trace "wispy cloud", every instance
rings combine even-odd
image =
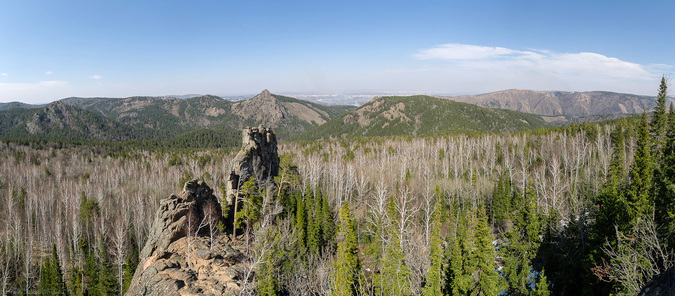
[[[5,76],[5,77],[9,75],[6,73],[0,73],[1,76]]]
[[[465,60],[490,59],[508,56],[517,55],[523,52],[501,47],[494,47],[480,46],[461,44],[452,43],[450,44],[446,44],[438,45],[428,49],[424,49],[414,55],[414,57],[423,60],[431,60],[435,59],[444,60]]]
[[[43,74],[48,75],[50,75],[54,73],[51,71],[47,71]]]
[[[102,79],[102,76],[98,75],[93,75],[88,78],[98,80]]]
[[[466,83],[492,81],[493,90],[501,87],[508,88],[516,87],[538,89],[579,90],[610,90],[643,93],[648,90],[647,85],[660,77],[664,70],[668,73],[673,66],[665,65],[643,65],[592,52],[560,53],[548,50],[523,50],[495,47],[450,43],[420,50],[412,55],[416,59],[426,62],[425,68],[451,75],[453,79],[460,79]]]

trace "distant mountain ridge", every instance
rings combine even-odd
[[[0,103],[0,111],[5,110],[20,108],[37,108],[45,105],[33,105],[14,101],[16,102]]]
[[[262,125],[274,128],[277,135],[282,139],[303,132],[321,124],[333,117],[356,107],[350,106],[327,106],[287,97],[271,94],[268,90],[264,90],[251,99],[234,102],[210,95],[181,99],[166,97],[136,97],[113,99],[115,98],[68,98],[61,101],[67,104],[89,110],[129,125],[157,130],[164,133],[168,136],[175,136],[181,133],[201,128],[227,128],[235,130],[239,130],[247,126],[255,126]]]
[[[356,109],[343,114],[334,118],[322,125],[293,139],[310,140],[333,137],[390,136],[429,136],[465,132],[515,132],[523,130],[541,128],[550,126],[539,116],[509,110],[493,109],[429,96],[420,95],[402,97],[398,96],[384,97],[378,97]]]
[[[152,139],[154,134],[150,130],[128,126],[90,111],[68,105],[58,101],[40,108],[30,109],[22,108],[0,111],[0,138],[31,138],[62,141],[124,141],[129,140]]]
[[[652,110],[656,105],[655,97],[602,91],[575,92],[553,91],[540,91],[512,89],[476,95],[447,97],[445,98],[455,101],[469,103],[484,107],[512,110],[527,113],[551,116],[559,116],[584,117],[596,115],[619,114],[636,114]]]
[[[213,138],[217,135],[238,135],[240,130],[245,127],[262,125],[274,128],[280,139],[286,138],[313,128],[348,110],[356,108],[352,106],[325,106],[288,97],[271,94],[267,89],[260,94],[248,100],[233,102],[215,96],[207,95],[185,99],[166,97],[92,98],[68,98],[37,108],[24,104],[14,104],[12,109],[0,111],[0,137],[9,138],[43,138],[54,139],[60,137],[67,140],[108,141],[144,139],[167,139],[205,129],[219,131],[215,133],[198,132],[201,138]],[[63,116],[42,116],[54,112]],[[105,126],[109,127],[111,133],[105,134]],[[53,120],[59,117],[61,121]],[[87,133],[93,133],[90,137]]]

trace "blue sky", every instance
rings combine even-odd
[[[675,2],[671,1],[98,1],[0,1],[0,102],[16,101],[42,103],[69,97],[202,94],[228,95],[257,93],[266,88],[274,93],[297,92],[352,92],[397,91],[428,93],[473,94],[512,88],[574,91],[601,90],[655,95],[661,75],[671,75],[675,62],[675,44],[672,37]]]

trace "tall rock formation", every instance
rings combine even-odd
[[[278,174],[280,160],[278,154],[276,137],[271,128],[255,127],[243,129],[242,136],[242,148],[233,160],[230,175],[227,184],[228,203],[232,205],[238,189],[244,182],[248,181],[251,177],[255,177],[257,182],[263,182],[269,180]]]
[[[240,292],[242,284],[238,276],[241,271],[239,264],[243,257],[241,253],[219,239],[211,240],[209,225],[216,225],[222,217],[222,210],[211,188],[201,181],[194,180],[185,183],[183,191],[177,196],[173,195],[166,199],[161,200],[146,243],[140,254],[140,261],[126,295],[234,295]]]

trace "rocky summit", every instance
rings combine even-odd
[[[227,187],[228,203],[233,204],[237,189],[245,182],[254,177],[259,182],[266,181],[278,174],[280,160],[278,154],[276,137],[271,128],[255,127],[243,129],[242,136],[242,147],[232,162],[232,166],[230,176],[227,183]]]
[[[223,241],[212,232],[222,216],[222,210],[211,188],[205,182],[193,180],[185,183],[183,191],[178,195],[173,195],[161,201],[146,244],[140,254],[140,262],[126,295],[235,295],[241,291],[241,282],[238,276],[241,270],[242,253]]]

